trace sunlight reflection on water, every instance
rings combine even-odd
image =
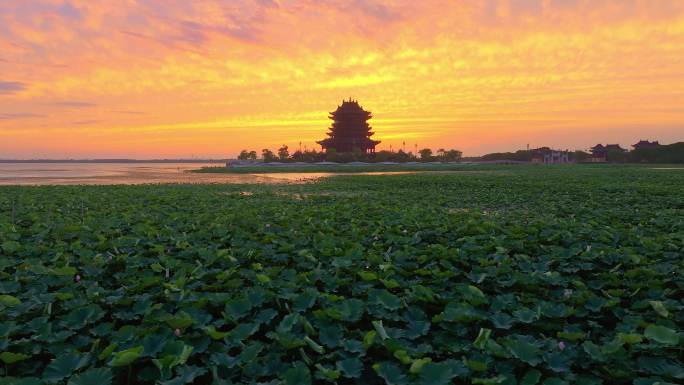
[[[82,184],[93,185],[169,183],[225,183],[236,184],[259,183],[291,183],[304,182],[340,174],[332,173],[287,173],[229,174],[191,173],[187,171],[207,166],[216,166],[216,164],[198,163],[0,163],[0,185],[78,185]],[[369,175],[402,174],[411,172],[367,172],[363,173],[346,173],[342,175]]]

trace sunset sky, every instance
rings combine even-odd
[[[300,141],[310,149],[324,136],[329,123],[327,116],[345,98],[352,97],[375,115],[371,122],[383,149],[406,147],[457,148],[470,155],[542,146],[583,150],[599,142],[619,143],[626,147],[641,139],[654,139],[664,143],[684,141],[684,0],[665,0],[195,0],[1,0],[0,5],[0,158],[185,157],[230,157],[245,149],[276,148],[283,143],[296,150]]]

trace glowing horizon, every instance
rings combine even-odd
[[[585,149],[597,143],[618,143],[626,147],[644,138],[665,143],[684,141],[684,2],[675,0],[483,0],[463,1],[353,0],[237,0],[233,1],[129,0],[118,2],[83,0],[11,0],[0,3],[0,158],[129,158],[232,157],[242,149],[257,150],[281,146],[319,148],[314,141],[324,138],[329,122],[327,115],[344,99],[352,97],[375,116],[370,122],[383,149],[407,147],[456,148],[469,155],[544,146],[565,149]]]

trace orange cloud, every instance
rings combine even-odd
[[[383,146],[398,148],[403,141],[423,147],[457,147],[470,154],[519,148],[526,144],[583,149],[597,142],[617,142],[627,145],[640,138],[659,139],[663,142],[682,140],[684,111],[684,3],[675,0],[595,1],[584,0],[380,1],[249,0],[188,2],[180,0],[158,0],[113,2],[28,0],[0,3],[0,122],[0,154],[5,157],[62,156],[231,156],[243,148],[273,147],[284,143],[296,148],[300,141],[311,147],[325,134],[327,112],[351,95],[374,113],[373,126]]]

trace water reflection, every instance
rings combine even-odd
[[[340,174],[332,173],[290,173],[224,174],[192,173],[187,171],[207,166],[215,166],[217,164],[195,163],[62,163],[0,163],[0,185],[76,185],[139,184],[162,183],[230,183],[234,184],[259,183],[291,183],[304,182]],[[378,172],[346,173],[342,175],[360,175],[404,174],[409,172],[401,172]]]

